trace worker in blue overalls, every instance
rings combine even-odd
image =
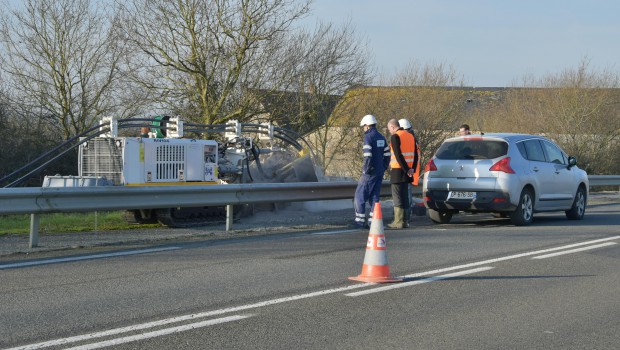
[[[373,212],[374,204],[380,201],[380,194],[383,176],[390,162],[390,149],[386,139],[376,128],[377,120],[373,115],[367,115],[362,118],[360,125],[364,130],[363,155],[362,175],[359,180],[355,193],[354,201],[355,211],[355,219],[354,226],[361,228],[368,228],[371,224]],[[366,202],[370,203],[370,215],[366,224]]]

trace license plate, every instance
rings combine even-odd
[[[450,191],[448,197],[448,199],[475,199],[476,197],[476,192],[472,192],[454,191]]]

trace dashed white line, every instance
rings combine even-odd
[[[430,275],[482,265],[486,265],[502,261],[514,259],[529,256],[541,254],[553,251],[563,250],[564,251],[535,257],[532,259],[540,259],[565,254],[587,250],[617,244],[614,242],[609,242],[591,246],[568,250],[564,250],[565,249],[587,245],[595,243],[603,242],[620,239],[620,235],[607,238],[573,244],[552,248],[513,255],[492,259],[461,265],[419,273],[402,276],[404,278],[412,278]],[[467,274],[475,273],[492,269],[492,267],[485,267],[477,269],[473,269],[434,277],[426,279],[389,285],[384,287],[377,288],[346,294],[348,296],[359,296],[413,285],[420,284]]]
[[[344,287],[324,290],[281,298],[250,304],[193,314],[180,316],[167,319],[104,331],[28,345],[6,350],[18,350],[37,349],[65,344],[80,342],[113,335],[141,330],[178,322],[236,312],[282,303],[347,291],[377,285],[373,283],[361,283]],[[404,278],[411,278],[430,275],[513,259],[556,251],[565,250],[554,254],[542,255],[534,258],[541,259],[547,257],[616,244],[615,242],[611,242],[570,250],[565,249],[580,247],[597,243],[620,239],[620,235],[606,238],[513,255],[445,268],[402,276]],[[352,293],[344,294],[348,296],[357,296],[420,284],[489,270],[494,268],[488,266],[451,273],[419,280],[390,285]],[[115,341],[122,339],[129,341],[140,340],[134,337],[142,337],[146,335],[157,336],[158,332],[170,332],[159,334],[161,335],[184,331],[184,327],[196,328],[206,326],[215,321],[220,323],[233,321],[251,316],[234,316],[213,320],[204,321],[147,333],[110,340]],[[71,259],[75,261],[100,257],[117,256],[178,249],[180,247],[170,247],[168,248],[158,248],[78,257]],[[107,343],[108,341],[91,344],[83,348],[91,349],[90,345]],[[63,260],[65,259],[50,259],[37,262]],[[8,265],[0,265],[0,269],[4,266]]]
[[[579,248],[570,250],[553,253],[539,256],[532,257],[532,259],[543,259],[557,256],[567,254],[584,251],[603,247],[618,244],[614,242],[606,242],[608,243],[604,243],[596,245]]]
[[[356,292],[345,294],[347,296],[353,297],[375,293],[386,291],[394,289],[412,286],[435,281],[442,280],[464,275],[476,273],[493,269],[493,267],[483,267],[479,268],[462,271],[452,273],[428,278],[425,279],[406,282],[387,285],[385,286]]]
[[[468,268],[483,265],[493,264],[493,263],[525,257],[535,255],[561,250],[607,241],[620,239],[620,236],[613,236],[611,237],[584,242],[562,246],[558,247],[535,251],[523,253],[487,260],[456,266],[433,270],[425,272],[402,276],[404,278],[411,278],[446,272],[455,270]]]

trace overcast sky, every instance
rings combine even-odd
[[[517,85],[526,74],[541,78],[549,74],[556,74],[568,68],[577,68],[580,62],[587,57],[593,70],[607,69],[620,74],[620,0],[336,0],[314,0],[312,16],[305,20],[310,23],[319,19],[339,24],[350,20],[360,35],[367,39],[378,71],[390,74],[403,67],[413,59],[420,63],[444,63],[453,65],[468,86],[489,87],[499,87]]]

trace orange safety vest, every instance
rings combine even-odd
[[[401,152],[405,160],[410,168],[413,168],[413,164],[415,157],[416,151],[418,154],[418,161],[415,168],[413,178],[412,184],[417,186],[419,182],[420,166],[420,153],[418,148],[417,150],[415,139],[412,134],[406,131],[401,129],[396,132],[400,139],[401,143]],[[391,155],[390,168],[402,168],[396,159],[391,143],[390,145]]]
[[[419,147],[416,147],[415,150],[417,153],[418,163],[417,161],[416,167],[414,172],[412,184],[416,186],[417,186],[419,182],[420,172],[421,156]],[[414,137],[414,141],[415,143],[415,139]]]

